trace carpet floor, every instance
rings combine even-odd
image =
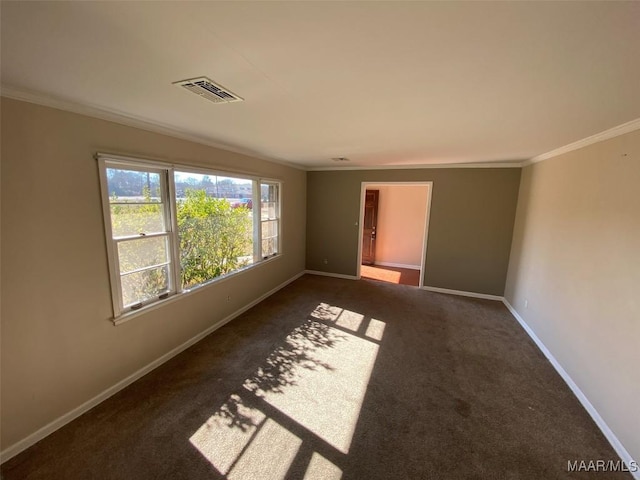
[[[1,470],[4,480],[23,479],[271,479],[537,479],[604,478],[601,474],[568,471],[568,461],[619,460],[616,454],[564,382],[500,302],[439,294],[405,286],[365,280],[356,281],[305,275],[109,399],[4,464]],[[629,474],[607,473],[607,479],[632,478]]]

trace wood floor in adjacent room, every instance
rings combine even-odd
[[[23,479],[323,479],[537,479],[591,478],[591,474],[567,472],[568,461],[617,460],[616,454],[566,385],[500,302],[439,294],[405,286],[365,280],[356,281],[306,275],[66,426],[1,466],[4,480]],[[607,478],[631,478],[628,474],[608,473]]]
[[[366,279],[382,281],[391,283],[415,286],[419,286],[419,280],[420,270],[396,267],[392,267],[375,265],[361,265],[361,277]]]

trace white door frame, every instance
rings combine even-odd
[[[369,181],[367,182],[361,182],[360,209],[358,226],[359,230],[358,241],[357,270],[357,279],[361,278],[362,251],[363,233],[362,227],[364,220],[364,206],[366,191],[368,186],[376,185],[385,186],[427,186],[427,200],[425,212],[423,240],[422,245],[422,251],[419,282],[419,288],[424,287],[424,273],[426,266],[426,255],[430,215],[431,202],[433,187],[433,181],[415,182],[401,182]]]

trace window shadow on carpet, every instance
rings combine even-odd
[[[264,362],[188,440],[211,464],[219,473],[229,479],[256,478],[283,479],[289,474],[304,469],[304,478],[338,479],[343,475],[340,466],[349,449],[369,380],[376,358],[384,326],[380,320],[370,319],[359,313],[321,302],[302,324],[292,330],[281,345],[274,349]]]

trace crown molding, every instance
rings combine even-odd
[[[0,96],[83,115],[132,127],[215,148],[243,155],[300,170],[307,170],[304,166],[262,155],[253,151],[214,141],[205,137],[199,136],[159,122],[152,121],[111,109],[89,104],[83,104],[41,93],[18,88],[7,85],[0,85]]]
[[[561,155],[587,146],[606,140],[640,129],[640,118],[638,118],[596,134],[572,143],[534,157],[524,162],[523,166],[529,165]]]
[[[499,162],[465,163],[455,163],[445,164],[441,163],[433,164],[395,165],[381,165],[359,166],[327,167],[307,167],[306,171],[334,171],[357,170],[405,170],[428,169],[434,169],[485,168],[521,168],[526,161]]]

